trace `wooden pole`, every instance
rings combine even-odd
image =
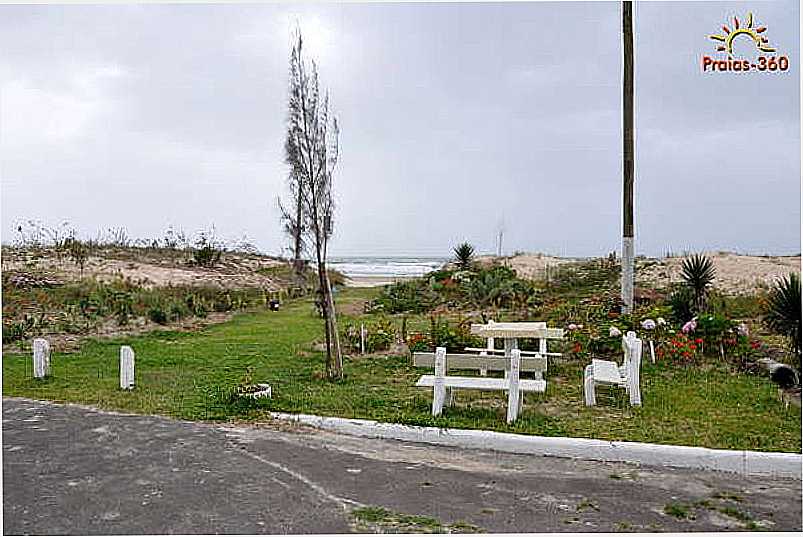
[[[623,16],[623,234],[621,282],[621,296],[623,304],[623,313],[631,313],[633,306],[634,268],[634,232],[633,209],[634,173],[634,64],[632,13],[632,1],[624,0],[622,4]]]

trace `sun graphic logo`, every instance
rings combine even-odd
[[[726,57],[713,58],[704,54],[701,59],[702,72],[737,72],[741,73],[753,71],[765,72],[788,71],[790,63],[786,55],[780,56],[775,54],[765,55],[765,53],[776,53],[776,48],[770,45],[769,40],[764,34],[767,30],[766,26],[754,27],[754,20],[752,12],[748,12],[746,20],[741,25],[738,17],[734,16],[732,29],[726,24],[721,27],[724,34],[714,34],[707,36],[712,40],[718,43],[716,51],[728,54]],[[755,45],[758,54],[754,59],[742,58],[734,58],[734,43],[738,37],[745,37]]]
[[[760,35],[766,31],[766,26],[761,26],[757,28],[753,28],[753,15],[749,12],[747,16],[746,25],[740,28],[740,23],[738,18],[734,15],[734,29],[730,30],[726,24],[721,27],[726,35],[709,35],[710,39],[723,43],[717,47],[717,51],[726,52],[729,54],[733,54],[733,44],[735,39],[740,36],[745,36],[752,39],[758,49],[763,52],[776,52],[775,48],[769,46],[767,37]]]

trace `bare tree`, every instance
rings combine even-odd
[[[308,66],[302,54],[302,38],[299,31],[290,58],[290,92],[288,105],[289,113],[285,147],[286,161],[291,167],[290,176],[296,187],[295,193],[299,202],[297,206],[301,216],[297,221],[298,228],[308,237],[316,258],[320,297],[325,323],[327,376],[332,380],[343,377],[342,358],[334,302],[326,265],[328,242],[333,233],[334,215],[332,180],[339,156],[339,133],[337,120],[330,117],[328,94],[320,95],[317,67],[314,61]]]
[[[624,0],[622,4],[623,20],[623,194],[623,242],[621,280],[621,293],[624,313],[631,313],[633,305],[634,270],[634,235],[633,212],[634,168],[634,109],[633,46],[632,5],[631,0]]]

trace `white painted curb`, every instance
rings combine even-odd
[[[746,475],[767,475],[799,479],[803,477],[803,457],[799,454],[791,453],[726,450],[684,446],[599,440],[595,439],[535,436],[479,430],[445,429],[377,422],[371,420],[353,419],[273,412],[272,416],[276,419],[294,422],[325,430],[361,437],[400,440],[461,448],[482,449],[511,453],[550,456],[601,461],[634,463],[646,465],[725,471]]]

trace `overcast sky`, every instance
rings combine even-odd
[[[334,181],[338,203],[334,255],[447,255],[456,242],[468,239],[482,251],[494,251],[498,226],[505,226],[504,248],[567,255],[602,255],[621,246],[621,4],[617,2],[540,2],[497,4],[349,4],[0,6],[0,167],[3,241],[12,241],[17,221],[33,218],[52,224],[67,220],[88,236],[103,228],[123,226],[135,237],[160,237],[169,224],[191,232],[214,225],[224,238],[248,235],[265,252],[277,254],[286,240],[281,236],[275,197],[283,192],[287,172],[283,152],[291,30],[298,22],[340,119],[342,159]],[[728,249],[758,253],[800,252],[800,66],[798,2],[640,2],[634,9],[636,93],[636,252],[658,256],[669,250]],[[708,36],[750,11],[777,52],[791,60],[787,73],[702,73],[701,55],[721,56]],[[737,40],[734,55],[754,60],[758,53],[748,38]]]

